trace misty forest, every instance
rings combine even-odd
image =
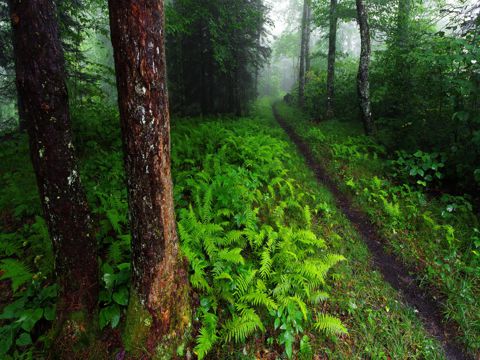
[[[232,359],[245,360],[400,359],[480,359],[480,2],[471,0],[0,0],[0,359],[115,359]]]

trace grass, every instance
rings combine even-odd
[[[402,183],[392,176],[386,152],[374,139],[364,136],[360,122],[333,120],[314,124],[299,110],[282,103],[277,106],[281,115],[311,147],[317,159],[332,177],[343,191],[351,195],[355,205],[365,211],[389,241],[388,248],[396,254],[417,273],[424,286],[429,287],[443,305],[445,320],[453,322],[460,339],[473,354],[480,352],[480,259],[478,255],[478,233],[475,229],[479,227],[478,219],[474,214],[468,201],[463,197],[456,197],[445,194],[434,196],[409,183]]]

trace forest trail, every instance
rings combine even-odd
[[[388,242],[379,233],[375,226],[370,222],[366,214],[353,207],[351,200],[340,190],[321,165],[316,160],[310,148],[296,133],[292,127],[285,122],[273,106],[274,117],[290,138],[305,159],[307,164],[314,173],[318,181],[329,189],[333,196],[336,204],[358,232],[372,255],[372,261],[374,265],[381,273],[386,281],[395,289],[401,293],[406,303],[415,309],[423,323],[428,333],[440,341],[444,349],[447,359],[456,360],[469,360],[474,358],[464,353],[461,345],[454,340],[454,336],[449,329],[447,324],[442,323],[442,312],[437,302],[424,289],[420,288],[416,280],[401,261],[393,255],[385,252],[383,245]]]

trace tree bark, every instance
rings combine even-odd
[[[307,18],[306,31],[305,52],[305,72],[307,73],[309,72],[311,67],[310,50],[311,33],[312,29],[311,28],[311,19],[312,21],[311,12],[311,7],[310,4],[307,8]],[[306,85],[307,80],[306,78],[305,83]]]
[[[407,115],[411,108],[410,103],[411,98],[409,93],[411,78],[410,72],[407,59],[409,50],[409,25],[411,9],[411,4],[410,0],[399,0],[398,8],[396,33],[394,37],[395,40],[394,45],[396,55],[395,62],[395,71],[393,75],[393,81],[394,87],[391,94],[394,99],[392,109],[395,114],[402,117]]]
[[[364,0],[356,0],[357,14],[360,29],[361,45],[361,50],[357,80],[357,87],[361,112],[361,116],[364,126],[366,135],[370,135],[375,133],[375,127],[372,116],[370,98],[370,93],[369,70],[371,51],[371,43],[369,26],[368,21],[368,15]]]
[[[13,34],[13,38],[16,69],[16,81],[21,115],[27,125],[30,142],[31,157],[39,189],[43,210],[52,240],[55,259],[55,270],[60,289],[58,302],[56,329],[63,332],[55,350],[57,352],[72,350],[68,348],[87,333],[96,331],[87,324],[93,322],[97,312],[98,284],[97,243],[91,229],[90,213],[84,191],[81,184],[72,142],[67,89],[65,82],[64,57],[55,20],[55,7],[53,1],[45,0],[9,0],[10,12]]]
[[[335,72],[336,50],[337,28],[337,24],[338,20],[337,15],[337,0],[331,0],[330,9],[330,18],[329,41],[328,63],[327,78],[327,103],[326,116],[328,120],[334,117],[335,86]]]
[[[186,263],[179,253],[179,242],[176,230],[170,162],[170,122],[168,102],[164,35],[164,0],[109,0],[111,36],[114,52],[121,123],[128,191],[132,240],[132,284],[124,339],[126,348],[137,356],[153,356],[157,353],[170,354],[186,332],[190,324],[190,312]]]
[[[304,105],[305,77],[305,57],[306,41],[307,37],[306,33],[307,27],[308,5],[308,0],[304,0],[302,20],[301,29],[301,45],[299,71],[299,80],[298,99],[298,103],[299,107],[303,107]]]

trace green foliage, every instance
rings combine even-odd
[[[343,325],[340,320],[331,316],[324,314],[319,314],[317,317],[317,321],[315,322],[314,327],[328,335],[347,334],[347,330]]]
[[[7,279],[11,280],[12,288],[15,293],[20,286],[32,280],[33,275],[27,265],[26,265],[20,261],[13,259],[3,259],[0,264],[0,274],[1,272],[0,280],[4,280]]]
[[[411,155],[400,151],[398,159],[389,162],[382,156],[375,156],[375,147],[360,147],[365,141],[360,128],[356,128],[350,123],[334,120],[315,125],[309,122],[294,109],[283,104],[278,107],[281,113],[312,148],[314,153],[324,164],[328,171],[339,185],[355,196],[355,203],[365,211],[389,241],[389,246],[409,265],[422,268],[422,280],[434,288],[445,296],[444,306],[446,318],[457,322],[463,333],[463,340],[473,352],[480,348],[479,336],[478,291],[477,285],[480,274],[478,270],[478,220],[469,196],[456,196],[445,194],[438,196],[426,193],[426,185],[431,188],[438,184],[434,180],[438,181],[447,166],[442,154],[428,153],[419,151]],[[358,154],[332,150],[348,148],[348,144],[353,144]],[[319,129],[312,132],[312,126]],[[316,140],[313,134],[319,134]],[[418,181],[425,182],[419,186]]]
[[[442,170],[445,166],[445,155],[436,153],[426,153],[419,150],[413,154],[409,154],[403,151],[397,151],[397,159],[391,161],[392,175],[402,181],[407,181],[411,179],[411,183],[424,187],[431,186],[440,180],[444,177]]]
[[[325,285],[328,270],[345,258],[327,253],[325,243],[311,231],[313,210],[302,201],[312,196],[303,192],[297,183],[289,177],[285,164],[289,159],[287,144],[272,136],[269,128],[254,120],[244,120],[232,122],[210,122],[196,126],[190,121],[182,121],[175,125],[173,140],[173,166],[176,182],[175,197],[182,206],[178,212],[178,228],[182,244],[182,250],[189,260],[191,272],[190,283],[201,295],[199,314],[202,324],[195,352],[202,359],[217,342],[243,342],[254,333],[263,332],[271,325],[279,335],[278,343],[284,346],[287,356],[291,358],[295,347],[313,319],[312,309]],[[191,151],[198,143],[205,152]]]

